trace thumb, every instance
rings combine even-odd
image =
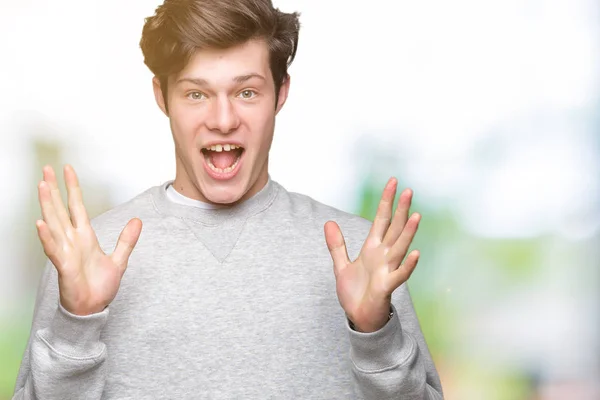
[[[128,260],[139,238],[141,232],[142,226],[141,220],[135,218],[129,221],[121,233],[111,258],[116,265],[120,268],[122,275],[127,267]]]
[[[332,258],[334,266],[334,272],[336,277],[343,268],[350,263],[343,235],[337,223],[333,221],[327,221],[324,227],[325,236],[326,242]]]

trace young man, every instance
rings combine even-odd
[[[46,166],[38,194],[44,220],[37,221],[38,234],[49,261],[41,280],[30,337],[16,385],[15,399],[266,399],[442,399],[442,388],[412,305],[406,282],[418,262],[418,251],[406,255],[419,221],[419,214],[408,215],[412,193],[407,189],[400,196],[396,213],[392,215],[397,183],[393,178],[387,183],[374,223],[330,207],[301,194],[291,193],[269,177],[268,158],[276,116],[285,103],[291,82],[287,70],[295,55],[299,31],[298,15],[280,12],[267,0],[167,0],[145,24],[141,44],[146,63],[155,76],[153,83],[157,103],[170,121],[176,152],[176,179],[144,192],[89,222],[74,169],[65,166],[69,213],[61,200],[53,170]]]

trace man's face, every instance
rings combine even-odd
[[[276,116],[286,100],[289,86],[289,78],[285,81],[279,92],[278,105],[275,104],[275,87],[269,64],[269,55],[266,43],[262,41],[250,41],[241,45],[223,50],[199,50],[180,74],[169,78],[168,93],[168,113],[176,151],[176,171],[175,188],[187,196],[210,203],[229,204],[245,200],[260,191],[268,181],[268,155],[272,141]],[[162,110],[166,113],[159,83],[156,77],[153,82],[156,99]]]

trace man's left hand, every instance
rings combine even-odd
[[[333,260],[337,294],[341,305],[355,329],[361,332],[373,332],[382,328],[388,322],[392,292],[408,279],[417,265],[420,253],[417,249],[410,253],[403,264],[401,264],[415,235],[421,216],[414,212],[409,219],[408,214],[412,198],[412,191],[406,188],[401,194],[392,220],[393,205],[398,181],[391,177],[385,188],[371,229],[357,259],[351,263],[349,259],[343,235],[337,223],[329,220],[324,227],[326,241]]]

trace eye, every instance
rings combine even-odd
[[[187,94],[187,97],[193,100],[201,100],[206,97],[203,93],[198,91],[194,91]]]
[[[241,91],[239,95],[239,96],[244,99],[251,99],[256,96],[256,92],[252,90],[248,89]]]

